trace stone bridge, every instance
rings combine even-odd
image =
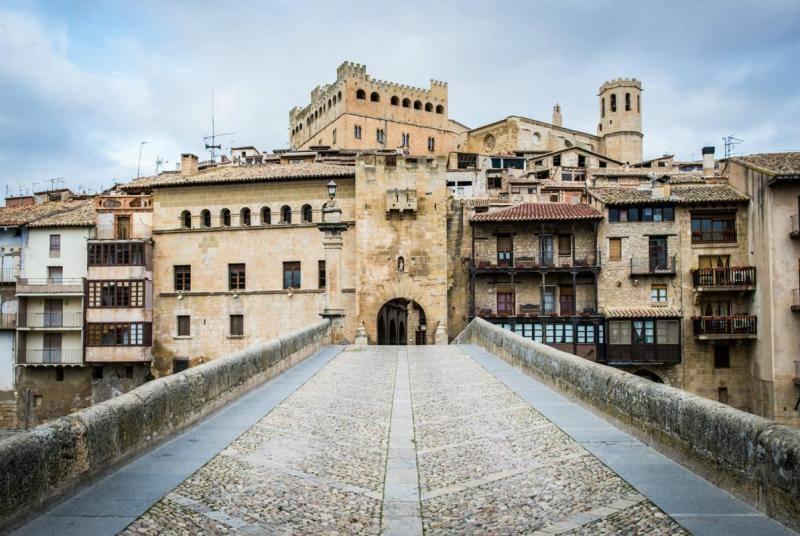
[[[206,393],[202,403],[221,408],[211,415],[192,409],[168,426],[181,433],[148,431],[140,441],[151,442],[160,434],[163,441],[146,449],[133,437],[107,456],[113,468],[103,474],[85,464],[92,456],[90,416],[82,416],[84,447],[69,446],[73,458],[52,464],[38,490],[33,481],[29,492],[41,494],[38,514],[16,530],[15,534],[290,534],[512,534],[795,534],[792,530],[677,463],[620,428],[644,430],[607,412],[605,418],[587,407],[579,386],[569,387],[546,369],[532,376],[534,360],[523,355],[530,348],[556,362],[571,357],[479,323],[470,326],[453,346],[331,346],[322,326],[300,343],[288,336],[278,347],[276,359],[263,358],[252,378],[269,378],[253,386],[231,366],[210,363],[195,376],[224,373],[233,393],[248,391],[233,402]],[[762,489],[760,504],[794,527],[797,503],[781,506],[779,499],[764,502]],[[11,493],[11,478],[24,470],[0,461],[2,493]],[[731,482],[737,469],[719,459],[713,470],[721,481]],[[2,507],[17,499],[18,508],[30,512],[37,506],[8,495]],[[45,445],[53,433],[41,428],[37,441]],[[747,498],[747,486],[740,481],[730,488]],[[69,475],[62,474],[82,459],[85,466]],[[259,352],[230,357],[241,363]],[[95,433],[114,434],[114,430],[95,426]],[[706,451],[693,460],[707,459],[718,455]],[[59,446],[51,446],[48,454],[60,457]],[[646,394],[639,392],[640,403],[649,404]],[[636,377],[631,390],[646,383]],[[23,520],[6,510],[7,519]],[[562,386],[563,394],[547,384]],[[509,358],[511,352],[526,365]],[[117,426],[124,425],[118,410]],[[660,437],[650,428],[649,438]]]

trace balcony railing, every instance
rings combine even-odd
[[[0,270],[0,283],[11,283],[15,282],[19,274],[19,270],[16,268],[4,268]]]
[[[676,272],[676,255],[670,257],[664,256],[632,257],[630,272],[631,276],[638,275],[674,275]]]
[[[695,288],[700,287],[723,287],[752,286],[756,285],[756,267],[729,267],[727,268],[705,268],[693,270],[693,283]]]
[[[692,231],[692,244],[719,243],[735,243],[737,240],[736,230],[732,229],[728,229],[724,230]]]
[[[790,216],[790,225],[791,223],[790,232],[790,238],[800,238],[800,214],[795,214]]]
[[[519,252],[510,253],[501,251],[495,258],[475,258],[473,267],[479,269],[515,269],[519,270],[549,268],[584,268],[600,266],[600,257],[597,250],[575,250],[574,255],[570,252],[565,254],[549,253],[544,254]]]
[[[554,306],[553,308],[545,308],[537,303],[518,304],[515,309],[481,308],[475,309],[474,316],[483,317],[510,317],[514,316],[523,317],[538,317],[543,316],[550,317],[592,316],[597,314],[597,310],[595,306],[594,302],[580,302],[573,307]]]
[[[126,226],[121,226],[109,224],[105,225],[96,225],[95,238],[102,240],[113,240],[142,239],[149,238],[153,235],[151,226],[143,224],[133,224]]]
[[[18,326],[22,328],[78,328],[83,326],[83,315],[79,312],[71,312],[67,313],[59,312],[47,312],[43,313],[35,313],[19,314]]]
[[[749,337],[757,335],[757,316],[741,315],[739,316],[733,316],[717,317],[711,316],[693,317],[694,335],[697,336],[715,335],[744,336]]]
[[[17,324],[17,318],[15,314],[0,314],[0,329],[8,330],[11,329],[15,329]]]
[[[18,364],[83,364],[83,349],[64,349],[52,348],[50,349],[30,349],[18,352]]]
[[[792,301],[791,310],[794,312],[800,312],[800,289],[792,289]]]
[[[74,295],[83,293],[83,280],[79,278],[54,278],[18,278],[16,288],[17,295],[60,295],[69,294]]]

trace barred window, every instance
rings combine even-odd
[[[145,290],[144,286],[145,282],[140,280],[122,280],[120,281],[89,281],[88,285],[89,295],[89,307],[95,308],[104,307],[144,307],[144,302]]]
[[[87,326],[87,346],[93,347],[106,346],[152,346],[152,323],[136,323],[89,323]]]

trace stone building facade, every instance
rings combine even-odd
[[[338,67],[336,82],[313,88],[309,104],[302,108],[294,107],[289,114],[290,144],[293,149],[306,150],[316,146],[327,146],[337,149],[374,150],[401,150],[412,155],[445,155],[460,148],[468,128],[448,118],[448,88],[446,83],[432,80],[428,89],[419,88],[373,79],[367,74],[366,66],[346,61]]]

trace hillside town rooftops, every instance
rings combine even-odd
[[[779,179],[786,179],[795,180],[800,179],[800,151],[792,152],[768,153],[755,154],[744,156],[732,157],[731,160]]]
[[[745,203],[749,201],[749,197],[730,186],[726,184],[699,184],[697,185],[688,185],[672,186],[668,194],[662,196],[654,195],[654,189],[642,189],[615,187],[590,189],[590,195],[599,201],[607,205],[613,205],[657,204],[670,203],[688,205],[714,203]]]
[[[601,213],[587,204],[552,202],[554,203],[523,203],[509,207],[484,213],[475,214],[471,219],[475,222],[516,222],[578,220],[597,220],[602,219]]]
[[[76,206],[71,209],[63,211],[55,212],[34,220],[29,223],[29,227],[35,228],[50,227],[93,227],[96,223],[96,215],[94,199],[85,199],[76,202]]]
[[[307,162],[290,164],[259,164],[235,166],[220,166],[206,170],[202,170],[192,175],[184,175],[172,173],[137,179],[125,185],[121,185],[120,189],[127,191],[145,190],[155,188],[177,187],[199,185],[291,180],[301,180],[321,178],[350,177],[355,177],[355,168],[350,166]]]
[[[59,201],[13,207],[6,207],[0,208],[0,227],[7,226],[13,226],[28,225],[37,220],[50,217],[82,207],[86,200],[70,200],[68,201]],[[88,204],[92,207],[92,202],[88,200]]]

